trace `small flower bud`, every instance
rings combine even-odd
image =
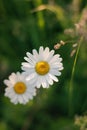
[[[76,50],[77,49],[73,49],[70,55],[71,58],[74,54],[75,54]]]
[[[77,45],[79,44],[75,43],[71,46],[73,47],[77,47]]]
[[[57,43],[58,44],[54,45],[54,49],[56,50],[60,48],[61,46],[61,44]]]
[[[61,45],[65,45],[66,43],[65,42],[61,40],[60,43]]]

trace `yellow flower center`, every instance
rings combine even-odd
[[[22,82],[17,82],[14,86],[14,88],[15,92],[19,94],[23,94],[26,90],[26,85]]]
[[[39,61],[41,62],[37,62],[35,68],[36,72],[41,75],[44,75],[48,73],[50,68],[49,64],[45,61]]]

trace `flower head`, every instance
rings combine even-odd
[[[23,73],[16,72],[18,73],[14,74],[16,73],[12,73],[9,77],[9,80],[4,80],[5,85],[9,86],[5,89],[5,96],[9,97],[10,98],[12,103],[17,104],[18,103],[22,104],[26,104],[29,100],[33,98],[33,97],[36,93],[36,91],[32,84],[29,84],[28,80],[27,82],[25,76]]]
[[[58,82],[58,78],[55,76],[60,76],[61,74],[61,72],[60,72],[63,68],[62,59],[59,54],[54,55],[54,50],[51,50],[51,52],[47,46],[45,49],[41,46],[39,49],[39,53],[38,54],[37,50],[33,49],[32,54],[28,52],[25,54],[28,56],[23,58],[28,62],[23,62],[22,65],[22,69],[26,75],[27,76],[26,80],[30,81],[30,83],[32,83],[38,88],[40,88],[41,84],[43,88],[48,88],[50,84],[51,85],[53,84],[53,80],[54,81]]]

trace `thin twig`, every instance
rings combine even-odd
[[[81,37],[79,43],[78,42],[78,47],[76,52],[76,56],[75,57],[73,66],[72,71],[70,83],[69,92],[69,116],[72,116],[73,112],[73,81],[75,70],[77,59],[80,48],[81,44],[83,40],[83,37]]]

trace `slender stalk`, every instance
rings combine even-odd
[[[73,82],[75,70],[77,59],[80,48],[81,44],[83,40],[83,37],[81,37],[79,43],[78,42],[78,47],[76,53],[73,65],[71,77],[69,91],[69,116],[71,117],[72,116],[74,111],[73,108],[74,108],[73,103],[73,88],[74,90],[73,86]]]
[[[41,89],[38,90],[37,88],[37,94],[35,98],[34,103],[31,108],[31,113],[29,108],[28,112],[27,110],[27,115],[23,125],[21,129],[22,130],[29,130],[30,128],[36,113],[38,113],[39,110],[41,106],[37,103],[40,102],[40,96],[42,93]]]

